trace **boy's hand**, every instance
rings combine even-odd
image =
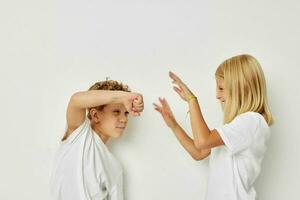
[[[139,116],[140,114],[140,112],[142,112],[144,108],[143,96],[141,94],[137,93],[130,93],[126,92],[126,94],[124,98],[123,103],[126,109],[131,115],[135,116]]]

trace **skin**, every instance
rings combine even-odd
[[[160,113],[163,119],[166,124],[173,132],[180,143],[192,157],[196,160],[200,160],[205,158],[210,155],[211,148],[219,146],[224,145],[224,143],[218,132],[214,129],[215,130],[210,130],[207,125],[203,117],[197,98],[189,98],[194,95],[186,85],[177,75],[172,72],[169,72],[169,76],[172,81],[174,85],[173,89],[180,97],[183,101],[187,102],[189,106],[191,126],[192,127],[193,139],[189,136],[177,122],[171,109],[166,99],[164,98],[159,98],[159,104],[154,102],[154,109]],[[216,79],[217,87],[216,94],[216,98],[222,102],[225,102],[226,99],[224,89],[224,81],[221,79]]]
[[[98,110],[94,109],[91,111],[92,119],[93,123],[91,125],[93,129],[100,137],[103,141],[105,144],[110,137],[117,138],[121,136],[127,125],[129,112],[128,112],[123,104],[117,103],[119,104],[109,104],[104,107],[101,111],[96,111]]]
[[[225,101],[225,94],[224,79],[222,78],[217,78],[216,76],[216,97],[220,102],[224,103]]]
[[[100,136],[104,143],[111,137],[117,138],[121,136],[127,125],[128,119],[128,115],[139,116],[144,108],[143,98],[141,94],[137,93],[118,91],[96,90],[88,91],[78,92],[72,95],[68,105],[67,112],[67,122],[68,128],[66,132],[66,138],[70,136],[74,131],[77,128],[85,121],[86,117],[86,108],[96,107],[101,105],[105,105],[102,110],[98,110],[94,108],[90,110],[91,120],[91,126],[96,133]]]

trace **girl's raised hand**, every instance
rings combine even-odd
[[[172,112],[168,103],[165,98],[159,98],[159,101],[161,105],[159,105],[155,103],[153,103],[154,107],[154,109],[158,111],[160,113],[168,127],[172,128],[178,125]]]
[[[194,96],[192,92],[189,89],[178,76],[174,73],[170,71],[169,73],[169,77],[172,79],[172,83],[176,85],[177,86],[173,86],[173,88],[179,95],[184,101],[187,101],[190,96]]]

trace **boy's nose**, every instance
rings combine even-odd
[[[128,117],[127,116],[123,116],[121,117],[120,118],[120,122],[126,123],[128,119]]]

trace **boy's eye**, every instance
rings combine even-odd
[[[117,110],[112,111],[117,114],[120,113],[120,112],[121,111]]]
[[[127,110],[125,113],[126,116],[130,114],[129,113]]]

